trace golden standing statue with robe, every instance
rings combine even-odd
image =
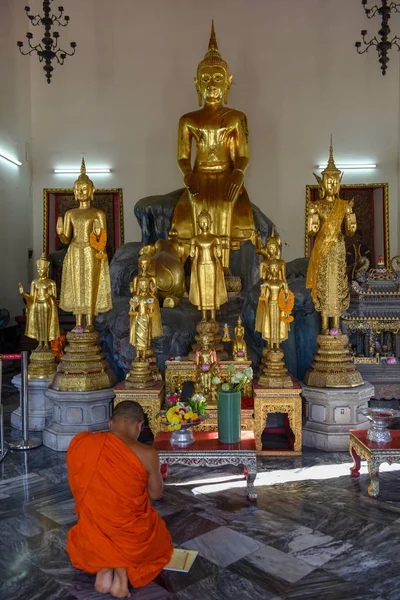
[[[216,311],[220,306],[228,301],[221,259],[221,246],[220,239],[215,235],[210,232],[212,221],[210,215],[207,211],[203,210],[198,217],[198,228],[200,233],[191,239],[190,254],[192,261],[189,300],[192,304],[196,305],[202,313],[202,321],[207,321],[208,311],[212,322],[216,320]]]
[[[182,116],[179,123],[178,140],[178,164],[184,178],[184,182],[187,189],[177,203],[173,216],[172,229],[176,230],[178,239],[185,245],[185,259],[189,252],[190,240],[200,233],[198,226],[198,215],[205,210],[210,214],[212,223],[211,233],[226,240],[222,253],[222,263],[225,271],[229,272],[230,249],[239,249],[241,242],[249,239],[254,240],[254,225],[252,209],[248,196],[243,184],[244,174],[249,162],[249,137],[246,115],[242,112],[225,106],[232,80],[228,65],[222,58],[219,52],[213,25],[212,27],[209,47],[204,59],[199,63],[195,80],[200,109]],[[197,149],[193,168],[191,159],[193,141]]]
[[[59,217],[57,223],[57,233],[63,244],[69,244],[63,264],[60,306],[64,311],[73,313],[76,317],[76,327],[82,327],[84,317],[86,317],[86,325],[84,331],[88,333],[94,331],[93,321],[95,315],[111,310],[112,306],[110,278],[108,260],[105,250],[107,238],[106,216],[103,211],[91,206],[95,190],[93,183],[86,174],[85,162],[82,158],[81,173],[74,185],[74,194],[79,206],[66,212],[64,218]]]
[[[307,233],[309,237],[315,237],[307,272],[306,285],[311,291],[311,296],[317,311],[321,313],[321,333],[317,339],[318,349],[313,363],[303,379],[307,385],[318,387],[353,387],[364,384],[362,378],[352,362],[348,347],[348,338],[340,332],[340,313],[348,308],[350,300],[348,279],[346,265],[346,252],[344,234],[351,237],[357,229],[356,217],[353,211],[353,200],[347,201],[339,197],[342,174],[335,164],[331,139],[328,164],[321,177],[314,174],[320,186],[320,199],[310,207],[307,225]]]
[[[49,342],[60,338],[58,313],[58,309],[56,301],[56,283],[48,277],[50,263],[46,259],[44,253],[36,263],[38,275],[38,278],[33,280],[31,284],[30,294],[25,293],[21,282],[19,285],[19,291],[25,300],[27,305],[26,312],[26,324],[25,335],[39,342],[37,348],[32,352],[28,369],[29,378],[48,378],[55,372],[56,366],[53,352],[49,348]]]

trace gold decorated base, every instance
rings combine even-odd
[[[258,380],[258,386],[265,388],[289,388],[293,386],[292,379],[289,374],[284,361],[284,355],[282,350],[272,350],[264,349],[262,361],[260,367],[260,376]]]
[[[131,365],[131,368],[126,377],[126,386],[137,389],[145,389],[154,387],[156,383],[154,375],[149,362],[145,361],[138,361],[134,360]]]
[[[242,289],[242,283],[241,278],[236,276],[230,275],[225,275],[225,282],[227,293],[229,298],[235,297],[239,295]]]
[[[84,332],[80,333],[70,332],[67,335],[67,345],[56,373],[49,387],[49,388],[60,391],[91,391],[112,388],[116,381],[115,376],[104,357],[97,343],[99,336],[97,332]]]
[[[326,387],[343,388],[357,387],[364,384],[361,374],[356,368],[352,360],[349,349],[349,341],[346,335],[340,334],[336,336],[320,334],[317,338],[318,349],[314,357],[314,361],[304,377],[304,383],[309,386],[322,388]]]
[[[218,322],[214,320],[212,321],[205,321],[201,320],[196,326],[197,335],[195,337],[196,343],[192,345],[192,350],[187,357],[191,360],[194,360],[196,352],[201,346],[201,338],[206,335],[209,337],[209,344],[216,352],[219,360],[228,360],[228,355],[224,349],[222,342],[222,337],[220,333],[220,326]]]
[[[153,348],[151,347],[146,350],[146,360],[149,362],[151,371],[155,380],[157,381],[161,381],[162,380],[162,376],[159,368],[157,364],[157,359]]]
[[[30,356],[30,363],[28,367],[28,379],[50,379],[54,374],[57,368],[55,360],[54,354],[51,349],[45,348],[47,349],[39,350],[37,349],[32,352]]]

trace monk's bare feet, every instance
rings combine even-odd
[[[113,569],[109,568],[104,568],[97,572],[95,583],[94,587],[97,592],[104,594],[109,594],[112,586],[113,578]]]
[[[128,587],[128,581],[127,572],[125,568],[114,568],[114,576],[110,591],[111,595],[117,598],[130,598],[130,595]]]

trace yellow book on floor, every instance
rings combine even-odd
[[[173,554],[170,561],[164,568],[164,570],[176,571],[188,573],[199,551],[174,548]]]

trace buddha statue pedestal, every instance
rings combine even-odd
[[[140,361],[134,360],[131,365],[131,368],[129,372],[126,377],[125,384],[126,382],[126,387],[130,387],[136,389],[144,389],[153,388],[156,383],[154,375],[149,362],[145,361]]]
[[[29,379],[51,379],[56,371],[57,367],[53,351],[47,348],[44,348],[40,350],[33,350],[30,356],[28,370],[28,375]]]
[[[32,379],[28,378],[28,385],[29,411],[29,431],[42,431],[51,420],[52,412],[52,402],[45,396],[45,392],[48,388],[51,378]],[[11,415],[11,426],[22,431],[21,402],[20,405]],[[21,395],[21,374],[19,374],[11,380]]]
[[[45,392],[46,396],[52,404],[52,418],[50,424],[43,430],[43,445],[57,451],[66,451],[72,438],[77,434],[83,431],[101,431],[108,430],[108,418],[110,414],[110,404],[114,397],[114,392],[112,388],[116,379],[102,353],[97,343],[99,337],[97,332],[68,332],[67,337],[68,344],[53,379]]]
[[[322,388],[351,388],[363,385],[363,380],[361,375],[354,364],[349,349],[349,341],[347,336],[340,333],[336,335],[326,335],[322,334],[318,335],[317,340],[318,348],[311,366],[304,378],[304,382],[306,386]]]
[[[302,452],[302,401],[301,394],[302,390],[297,381],[293,377],[290,388],[266,388],[262,387],[258,384],[254,384],[254,429],[257,451],[262,451],[262,441],[261,436],[266,426],[268,413],[282,413],[287,414],[291,431],[294,437],[293,450],[268,450],[264,453],[271,455],[300,455]]]
[[[365,381],[361,386],[353,388],[332,389],[311,387],[303,384],[302,394],[306,401],[306,423],[303,429],[303,442],[305,446],[321,449],[327,451],[347,451],[349,446],[349,429],[368,429],[368,422],[364,416],[358,413],[359,409],[367,406],[370,399],[374,394],[374,386]]]
[[[98,332],[68,332],[67,337],[68,343],[56,373],[49,387],[54,390],[63,391],[85,392],[110,388],[115,384],[116,380],[114,373],[112,372],[97,343],[99,337]]]
[[[43,445],[56,451],[66,451],[73,437],[79,433],[86,431],[94,432],[109,430],[108,419],[111,413],[111,402],[114,397],[114,392],[111,388],[89,391],[60,391],[49,388],[45,391],[45,395],[52,405],[52,418],[50,423],[43,431]]]
[[[160,430],[160,424],[156,417],[162,408],[164,401],[164,383],[161,381],[154,382],[154,387],[146,389],[142,388],[133,388],[126,380],[116,385],[114,389],[115,394],[114,407],[120,402],[129,400],[138,402],[142,407],[144,412],[147,416],[149,427],[155,437]]]
[[[293,384],[292,379],[285,365],[283,350],[270,350],[264,349],[262,354],[263,356],[260,367],[260,376],[258,380],[258,385],[263,388],[292,388]]]
[[[220,325],[216,320],[206,321],[201,320],[196,326],[197,335],[195,337],[196,343],[192,345],[192,350],[187,357],[191,360],[194,360],[196,352],[200,347],[202,337],[208,336],[210,342],[210,346],[216,351],[218,359],[221,361],[228,360],[228,355],[222,343],[222,337],[220,333]]]

